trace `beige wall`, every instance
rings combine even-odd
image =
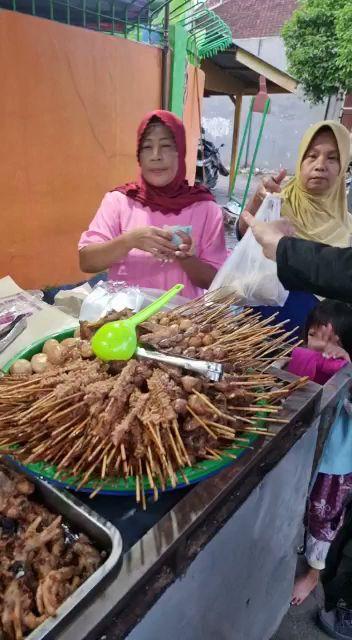
[[[82,278],[77,261],[77,242],[81,232],[88,225],[104,193],[117,184],[134,178],[136,174],[135,145],[136,127],[146,111],[160,107],[161,85],[161,51],[155,48],[94,32],[12,12],[0,11],[0,167],[1,221],[0,246],[0,275],[10,274],[21,286],[29,288],[71,282]]]

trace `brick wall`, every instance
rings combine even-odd
[[[296,0],[224,0],[223,4],[216,8],[215,11],[230,27],[232,31],[234,39],[271,36],[279,35],[283,24],[289,19],[297,5]]]

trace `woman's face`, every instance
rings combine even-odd
[[[178,153],[173,135],[169,128],[162,124],[155,123],[148,126],[143,136],[139,153],[139,158],[142,174],[147,183],[155,187],[163,187],[171,183],[177,174],[178,168]]]
[[[323,130],[316,134],[306,152],[301,165],[300,179],[304,189],[314,194],[320,195],[328,191],[334,184],[340,172],[340,161],[338,148],[335,136],[330,130]]]

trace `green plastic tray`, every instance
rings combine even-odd
[[[246,452],[246,449],[232,447],[225,450],[220,460],[205,460],[183,470],[189,484],[194,484],[210,476],[215,474],[225,467],[236,462],[233,458],[228,457],[226,453],[234,454],[238,458]],[[44,461],[26,465],[25,468],[33,474],[41,477],[58,486],[77,490],[76,487],[80,480],[80,476],[70,476],[68,469],[62,476],[55,477],[57,470],[56,466],[47,463]],[[13,363],[20,358],[30,359],[34,355],[41,352],[45,341],[51,338],[61,341],[73,335],[75,329],[71,329],[58,333],[52,334],[42,339],[37,341],[24,349],[8,362],[3,368],[4,373],[8,373]],[[110,477],[105,480],[99,494],[122,495],[128,495],[135,494],[136,488],[136,484],[134,478],[123,479]],[[97,486],[101,485],[101,481],[98,477],[94,478],[77,491],[83,492],[92,492]],[[179,482],[176,489],[183,488],[187,486],[182,476],[179,472],[177,476]],[[249,446],[259,438],[255,434],[246,436]],[[144,487],[146,492],[152,492],[147,476],[144,476]],[[169,484],[166,490],[172,490],[171,484]]]

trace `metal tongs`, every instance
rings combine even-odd
[[[23,314],[18,316],[8,325],[2,329],[0,329],[0,353],[4,352],[9,345],[25,330],[27,326],[27,321],[26,316],[27,315]]]
[[[217,363],[200,360],[196,360],[177,356],[173,356],[158,352],[148,350],[138,347],[136,351],[136,355],[138,358],[157,361],[184,369],[197,373],[207,378],[212,381],[217,382],[223,377],[223,365]]]

